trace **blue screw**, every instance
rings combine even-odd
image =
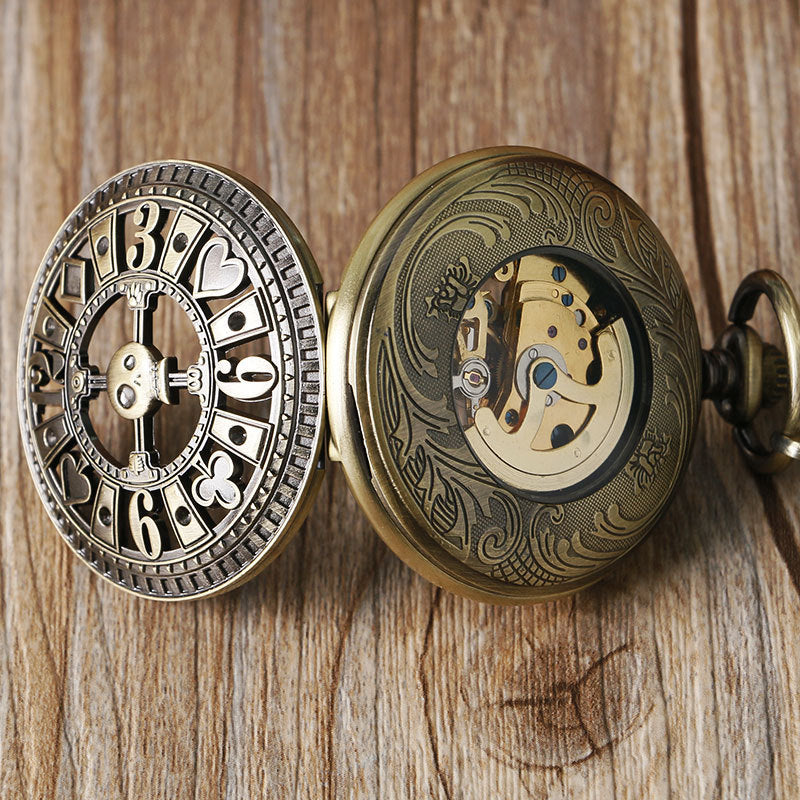
[[[533,381],[537,387],[547,390],[551,389],[555,385],[557,377],[557,372],[554,366],[549,363],[541,363],[535,367],[533,374]]]
[[[553,279],[558,282],[562,282],[566,276],[566,268],[560,265],[558,265],[553,267],[552,274]]]

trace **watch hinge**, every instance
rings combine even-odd
[[[326,321],[330,319],[338,296],[338,290],[330,290],[325,295],[325,300],[324,304],[325,310]]]
[[[336,444],[329,430],[328,435],[327,448],[328,460],[335,462],[341,462],[341,455],[337,445]]]

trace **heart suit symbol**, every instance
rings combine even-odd
[[[221,236],[214,236],[205,244],[198,257],[198,272],[193,294],[196,299],[224,297],[232,295],[241,285],[246,273],[246,268],[243,260],[235,256],[229,255],[229,241]]]

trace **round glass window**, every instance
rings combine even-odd
[[[650,355],[642,321],[627,290],[604,266],[576,251],[549,250],[523,254],[498,266],[476,289],[461,317],[453,353],[453,396],[456,413],[472,452],[485,468],[503,484],[534,495],[565,500],[588,494],[613,476],[635,442],[649,408],[651,381]]]

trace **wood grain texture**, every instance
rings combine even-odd
[[[228,596],[176,607],[143,602],[101,583],[67,550],[46,517],[24,463],[16,417],[15,357],[21,313],[38,262],[62,219],[90,188],[127,165],[160,157],[187,157],[229,165],[267,189],[302,228],[331,288],[372,216],[414,173],[455,152],[500,143],[532,144],[563,152],[610,176],[652,213],[686,273],[707,347],[723,324],[726,306],[740,278],[755,267],[777,267],[800,289],[800,11],[793,0],[730,3],[725,0],[506,2],[499,0],[339,0],[335,2],[88,2],[4,0],[1,8],[0,271],[0,798],[495,798],[797,798],[800,794],[800,503],[797,473],[757,480],[744,467],[724,426],[705,408],[692,464],[675,502],[653,536],[605,581],[573,599],[525,609],[487,607],[451,596],[418,578],[387,551],[360,513],[338,469],[331,468],[311,518],[283,556],[258,579]]]

